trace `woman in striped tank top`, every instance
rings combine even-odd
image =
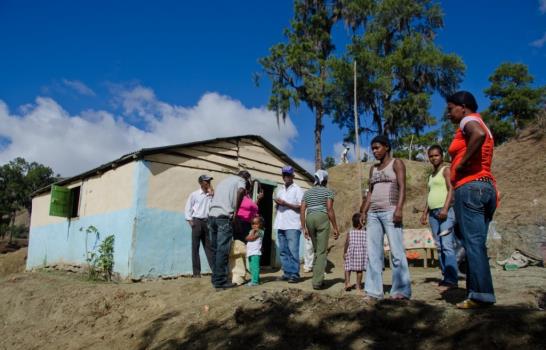
[[[314,176],[315,180],[314,187],[306,191],[301,202],[300,213],[301,224],[306,239],[311,238],[313,244],[315,260],[313,267],[312,287],[317,290],[324,288],[324,276],[327,259],[327,251],[330,232],[330,223],[333,229],[333,237],[337,240],[339,236],[339,232],[333,207],[334,197],[334,192],[326,187],[328,180],[328,174],[325,170],[319,169]]]
[[[411,283],[409,270],[403,242],[402,219],[402,210],[405,199],[405,164],[399,159],[393,159],[390,155],[390,142],[386,136],[381,135],[375,137],[371,143],[372,152],[379,163],[370,168],[369,194],[363,207],[362,215],[363,223],[367,225],[368,265],[365,284],[366,300],[383,299],[383,281],[382,277],[384,253],[383,246],[384,237],[386,234],[391,251],[392,285],[389,296],[393,299],[409,299],[411,295]]]

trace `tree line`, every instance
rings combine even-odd
[[[19,230],[15,223],[15,219],[18,213],[22,210],[27,210],[30,215],[32,207],[32,193],[55,182],[59,179],[59,175],[55,175],[51,168],[36,162],[27,162],[24,158],[18,157],[6,164],[0,166],[0,235],[3,239],[8,231],[10,235],[10,242]]]
[[[427,128],[437,126],[437,119],[429,113],[432,93],[438,93],[444,97],[456,91],[464,76],[465,68],[463,60],[456,54],[443,52],[434,42],[437,33],[444,25],[441,5],[431,0],[295,0],[294,5],[294,16],[285,32],[286,41],[272,46],[269,55],[260,59],[263,70],[271,82],[271,93],[267,108],[276,112],[278,122],[285,119],[291,108],[304,103],[314,113],[315,167],[319,169],[323,165],[321,143],[324,117],[329,117],[341,128],[347,130],[345,142],[354,142],[355,134],[353,80],[353,62],[356,60],[358,133],[385,134],[392,137],[396,146],[423,145],[434,142],[449,143],[452,133],[451,126],[445,123],[428,133],[422,133]],[[523,64],[507,63],[500,66],[490,78],[491,86],[484,91],[492,103],[484,115],[499,143],[511,137],[540,111],[544,109],[546,92],[544,87],[532,88],[533,78]],[[345,48],[337,49],[334,44],[335,25],[344,25],[347,44]]]

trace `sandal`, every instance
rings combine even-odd
[[[455,305],[459,309],[476,309],[488,307],[492,305],[491,303],[487,303],[476,301],[471,299],[467,299],[462,302]]]
[[[352,290],[352,289],[356,287],[356,285],[354,284],[350,285],[345,285],[345,288],[344,288],[346,292],[348,292]]]

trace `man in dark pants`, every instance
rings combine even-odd
[[[218,184],[211,202],[208,221],[208,225],[212,251],[212,258],[213,262],[211,283],[218,291],[236,286],[237,285],[228,280],[228,266],[230,249],[233,238],[233,226],[237,224],[237,219],[236,214],[239,208],[245,192],[246,183],[250,181],[250,173],[244,170],[235,175],[228,176]]]
[[[192,259],[193,277],[197,278],[201,277],[201,267],[199,249],[202,243],[211,271],[213,268],[212,251],[209,238],[207,221],[211,201],[213,194],[213,190],[211,184],[212,177],[206,175],[202,175],[197,179],[201,188],[191,193],[186,203],[185,212],[185,217],[192,229]]]

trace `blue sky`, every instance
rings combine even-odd
[[[287,0],[271,1],[50,1],[0,0],[0,159],[0,164],[19,156],[51,166],[63,175],[71,175],[141,148],[234,134],[260,133],[305,165],[311,164],[313,157],[313,119],[306,107],[292,110],[288,124],[277,129],[274,115],[265,109],[269,95],[269,83],[265,78],[257,88],[251,76],[261,70],[257,60],[267,54],[269,47],[284,40],[283,33],[292,16],[292,2]],[[482,109],[488,107],[483,91],[493,70],[502,62],[520,62],[528,65],[537,85],[546,85],[546,0],[458,1],[441,1],[445,14],[445,28],[438,33],[437,43],[445,51],[460,54],[468,68],[461,88],[474,92]],[[338,157],[343,132],[327,121],[323,136],[323,154]],[[441,115],[445,103],[437,96],[433,97],[432,115]]]

